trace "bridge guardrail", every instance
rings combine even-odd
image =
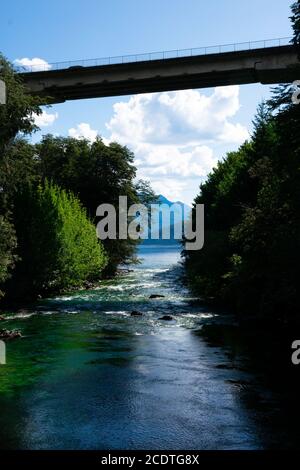
[[[86,67],[106,65],[112,65],[145,61],[149,61],[183,57],[187,57],[211,54],[218,54],[228,52],[246,51],[254,49],[274,47],[282,46],[291,44],[292,37],[283,37],[281,38],[260,40],[211,46],[163,51],[157,51],[146,53],[115,56],[98,58],[94,59],[89,59],[66,61],[51,63],[44,62],[39,64],[35,63],[34,65],[14,66],[15,70],[20,73],[66,69],[72,67]]]

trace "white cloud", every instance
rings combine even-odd
[[[179,200],[185,202],[182,196],[182,192],[185,186],[185,182],[174,178],[169,178],[167,179],[163,179],[151,180],[151,185],[156,193],[164,195],[168,199],[173,202]]]
[[[232,119],[240,108],[238,86],[218,87],[209,96],[197,90],[189,90],[166,93],[160,93],[137,95],[132,97],[126,102],[119,102],[114,105],[114,115],[106,125],[110,133],[110,140],[115,140],[130,147],[136,155],[136,164],[138,168],[138,177],[149,179],[155,190],[170,198],[181,199],[190,202],[184,194],[190,191],[197,193],[199,184],[207,175],[217,163],[215,152],[217,146],[237,146],[249,137],[247,129],[239,123],[233,123]]]
[[[88,123],[81,123],[76,126],[76,128],[70,128],[68,132],[70,137],[71,137],[78,139],[86,139],[92,142],[95,141],[98,134],[98,130],[93,130]]]
[[[34,113],[33,114],[35,124],[39,127],[46,127],[52,125],[57,118],[58,118],[58,114],[57,112],[52,114],[45,111],[41,111],[43,112],[39,115],[38,115]]]
[[[199,144],[216,142],[241,143],[248,135],[247,129],[237,124],[230,123],[228,119],[236,114],[239,109],[239,86],[234,86],[216,88],[211,95],[207,96],[196,90],[188,90],[166,93],[161,93],[138,95],[131,97],[128,102],[122,102],[114,104],[114,115],[107,126],[112,135],[112,139],[118,139],[128,143],[146,142],[177,145]]]
[[[135,152],[138,157],[136,164],[142,168],[144,172],[146,172],[149,177],[157,176],[178,177],[188,177],[197,178],[205,176],[216,162],[216,159],[214,158],[212,149],[205,145],[192,147],[191,149],[181,149],[171,145],[159,145],[143,144],[135,147]]]
[[[33,59],[25,58],[21,58],[23,59],[18,59],[14,60],[14,64],[18,66],[23,67],[27,70],[36,71],[46,71],[51,69],[51,65],[46,61],[40,58],[31,58]]]

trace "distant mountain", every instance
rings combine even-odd
[[[152,220],[151,233],[149,228],[149,238],[141,242],[144,244],[157,244],[161,245],[176,244],[180,243],[180,239],[177,239],[177,233],[182,233],[183,225],[184,220],[188,219],[191,209],[189,206],[180,201],[173,202],[169,200],[163,195],[159,195],[158,199],[159,209],[154,220]],[[166,239],[163,239],[163,233],[170,233],[170,238]],[[171,210],[170,209],[175,203],[175,206]]]
[[[189,214],[190,210],[191,212],[191,207],[184,203],[180,201],[172,202],[165,197],[166,196],[160,195],[159,194],[158,199],[159,203],[162,204],[166,204],[170,206],[174,204],[177,204],[183,207],[184,208],[186,213]]]

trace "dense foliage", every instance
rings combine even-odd
[[[200,193],[194,201],[205,205],[205,220],[206,236],[204,249],[199,252],[184,252],[188,278],[193,288],[201,295],[226,302],[235,307],[239,313],[264,318],[270,316],[281,321],[299,320],[300,254],[300,106],[292,102],[293,85],[283,83],[274,89],[273,98],[266,104],[260,104],[254,123],[254,130],[251,140],[240,147],[239,151],[230,153],[216,167],[209,176],[206,182],[200,186]],[[293,43],[299,54],[300,36],[300,4],[298,0],[292,6],[292,14],[291,18],[294,34]]]
[[[42,179],[49,178],[60,186],[75,193],[86,209],[91,220],[96,221],[96,208],[103,203],[112,204],[118,212],[119,196],[127,196],[129,205],[139,202],[138,189],[134,183],[134,179],[136,175],[136,169],[133,164],[134,155],[128,148],[115,143],[107,145],[99,138],[93,143],[83,139],[79,140],[73,138],[55,137],[47,134],[35,148],[36,160],[39,166],[39,172]],[[136,243],[131,240],[107,240],[103,242],[109,256],[110,261],[106,269],[110,274],[115,271],[118,264],[133,259],[135,251]]]
[[[87,280],[99,279],[105,273],[113,274],[119,264],[135,261],[136,242],[131,240],[97,240],[95,227],[97,206],[103,203],[111,203],[118,210],[119,196],[128,196],[128,205],[140,202],[148,202],[155,197],[149,185],[142,181],[135,183],[136,169],[133,164],[134,156],[127,148],[115,143],[106,146],[99,137],[94,143],[81,139],[45,136],[40,143],[33,145],[25,137],[35,131],[34,117],[41,112],[36,100],[28,94],[10,64],[1,56],[1,77],[7,85],[7,104],[0,107],[0,295],[5,294],[7,301],[23,300],[78,285]]]
[[[15,232],[14,228],[10,222],[0,215],[0,287],[9,277],[10,271],[14,266],[15,262],[17,258],[15,253],[16,243],[16,239]],[[3,295],[3,292],[0,288],[0,299]]]
[[[15,141],[17,135],[20,131],[25,135],[30,133],[35,129],[34,120],[34,113],[39,114],[40,110],[37,104],[36,99],[24,93],[24,87],[4,57],[0,53],[0,79],[4,81],[6,85],[7,95],[7,100],[5,105],[0,105],[0,207],[0,297],[4,294],[1,285],[9,277],[16,260],[16,239],[14,227],[11,218],[11,208],[7,191],[8,184],[8,178],[14,185],[13,170],[8,163],[7,157],[11,152],[11,148]]]
[[[239,151],[229,153],[224,160],[219,162],[206,181],[200,188],[200,193],[194,201],[205,205],[205,246],[201,252],[185,252],[185,260],[189,279],[194,289],[201,295],[212,297],[235,307],[239,313],[263,317],[271,315],[275,319],[284,320],[299,317],[300,245],[300,106],[289,103],[278,108],[278,88],[273,103],[260,105],[254,124],[254,130],[251,140],[240,147]]]
[[[46,182],[45,185],[23,187],[15,196],[14,219],[18,243],[17,253],[19,258],[14,271],[13,276],[7,284],[7,293],[11,298],[23,300],[31,297],[63,289],[67,287],[79,285],[86,280],[98,279],[100,274],[107,262],[107,257],[102,246],[97,240],[94,226],[88,219],[85,211],[76,197],[54,185]]]

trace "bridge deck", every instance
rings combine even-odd
[[[196,88],[202,88],[226,85],[254,83],[272,84],[283,82],[290,82],[300,78],[298,52],[295,46],[285,45],[286,46],[269,47],[242,51],[230,52],[153,60],[139,61],[106,65],[84,66],[77,65],[56,70],[52,70],[22,73],[20,74],[28,88],[28,92],[41,97],[41,103],[47,102],[46,97],[51,97],[50,102],[60,102],[79,99],[133,94]]]

